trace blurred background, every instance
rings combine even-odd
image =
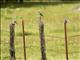
[[[24,60],[23,47],[22,32],[22,28],[21,21],[24,20],[25,27],[26,43],[26,54],[27,60],[41,60],[40,39],[39,35],[38,18],[39,20],[38,15],[38,11],[41,11],[44,16],[43,18],[42,16],[42,20],[44,24],[44,32],[45,36],[46,48],[47,60],[66,60],[65,49],[64,31],[64,21],[66,18],[68,22],[67,25],[68,42],[68,44],[69,60],[80,60],[80,1],[78,0],[74,1],[76,0],[33,0],[35,1],[31,0],[0,0],[1,4],[2,2],[1,7],[0,17],[1,25],[1,43],[0,41],[1,47],[0,46],[1,50],[1,57],[0,55],[1,60],[9,60],[10,56],[10,50],[9,52],[10,46],[10,33],[9,29],[10,21],[11,23],[14,19],[17,23],[15,26],[15,48],[16,56],[16,60]]]

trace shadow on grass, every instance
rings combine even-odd
[[[24,34],[25,36],[36,35],[34,33],[30,32],[25,32]],[[18,31],[17,36],[23,36],[23,33],[19,32]]]
[[[71,4],[80,3],[80,1],[78,2],[79,1],[73,2],[66,2],[62,1],[64,2],[25,2],[21,4],[22,3],[5,3],[1,4],[1,8],[5,8],[6,7],[11,8],[15,9],[13,8],[18,8],[22,7],[26,8],[27,7],[40,6],[44,5],[42,6],[53,5],[66,4]]]

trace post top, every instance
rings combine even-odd
[[[14,25],[18,23],[14,20],[14,22],[13,20],[10,24]]]
[[[67,23],[67,19],[66,20],[65,18],[64,23]]]

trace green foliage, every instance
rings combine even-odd
[[[60,0],[63,1],[67,1],[65,2],[70,1],[70,2],[73,1],[80,1],[80,0]]]

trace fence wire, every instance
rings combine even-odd
[[[58,14],[58,10],[57,12],[50,10],[48,12],[46,6],[45,5],[43,9],[42,5],[40,8],[41,8],[47,12],[44,12],[45,17],[44,18],[43,22],[44,22],[45,37],[46,47],[47,60],[66,60],[65,49],[64,31],[63,27],[63,23],[64,15],[65,13],[60,15],[55,15],[57,14],[56,13]],[[26,50],[27,60],[41,60],[40,45],[40,39],[39,34],[38,27],[36,23],[37,22],[33,22],[36,20],[33,21],[31,17],[28,17],[30,18],[30,21],[27,19],[29,22],[32,22],[30,23],[26,23],[25,21],[25,26],[26,24],[25,28],[26,42]],[[70,15],[72,16],[68,16],[68,17],[70,20],[67,25],[68,42],[68,49],[69,55],[68,53],[69,57],[69,60],[80,60],[80,23],[76,20],[80,20],[80,16],[78,15],[74,15],[76,16]],[[10,44],[9,33],[8,28],[10,20],[12,19],[10,18],[9,17],[12,17],[11,14],[15,15],[16,14],[12,11],[15,11],[16,13],[15,8],[10,11],[10,8],[8,13],[7,11],[6,13],[7,8],[6,7],[2,13],[2,14],[6,14],[4,16],[6,17],[2,19],[2,20],[6,19],[3,24],[3,20],[2,22],[2,25],[6,24],[8,24],[4,26],[6,27],[2,27],[3,31],[2,29],[1,42],[1,60],[9,60],[10,56],[10,52],[9,51],[10,47],[9,42]],[[20,23],[19,21],[19,25],[16,25],[16,29],[17,31],[15,33],[15,46],[16,60],[24,60],[23,49],[22,31],[20,30],[22,30],[21,27]],[[55,13],[49,17],[48,17],[51,13]],[[33,12],[29,11],[31,12],[28,14],[31,14],[32,12],[32,15],[29,16],[31,16],[33,15]],[[11,15],[8,17],[7,14]],[[71,12],[66,13],[69,14]],[[22,10],[23,12],[23,7]],[[25,9],[27,10],[26,7]],[[75,21],[72,20],[74,19]],[[59,6],[58,8],[60,8]],[[23,13],[22,11],[21,13]],[[63,8],[63,5],[62,6]],[[59,19],[61,20],[58,20]]]
[[[46,44],[46,49],[47,59],[51,60],[55,59],[56,60],[65,60],[65,50],[64,37],[54,36],[45,36]],[[37,38],[36,39],[34,35],[34,37],[31,36],[27,36],[26,39],[26,44],[27,54],[26,52],[28,60],[30,59],[33,60],[31,59],[38,60],[36,59],[40,60],[40,48],[39,37]],[[69,52],[68,50],[69,54],[69,60],[79,60],[80,59],[79,55],[80,57],[80,35],[74,35],[72,36],[68,36],[68,48]],[[23,54],[23,46],[21,37],[17,37],[16,35],[15,45],[16,43],[15,47],[16,51],[16,60],[24,60],[23,57],[24,57]],[[2,42],[1,43],[1,60],[9,60],[9,41],[8,43]],[[36,57],[37,54],[38,57]]]

